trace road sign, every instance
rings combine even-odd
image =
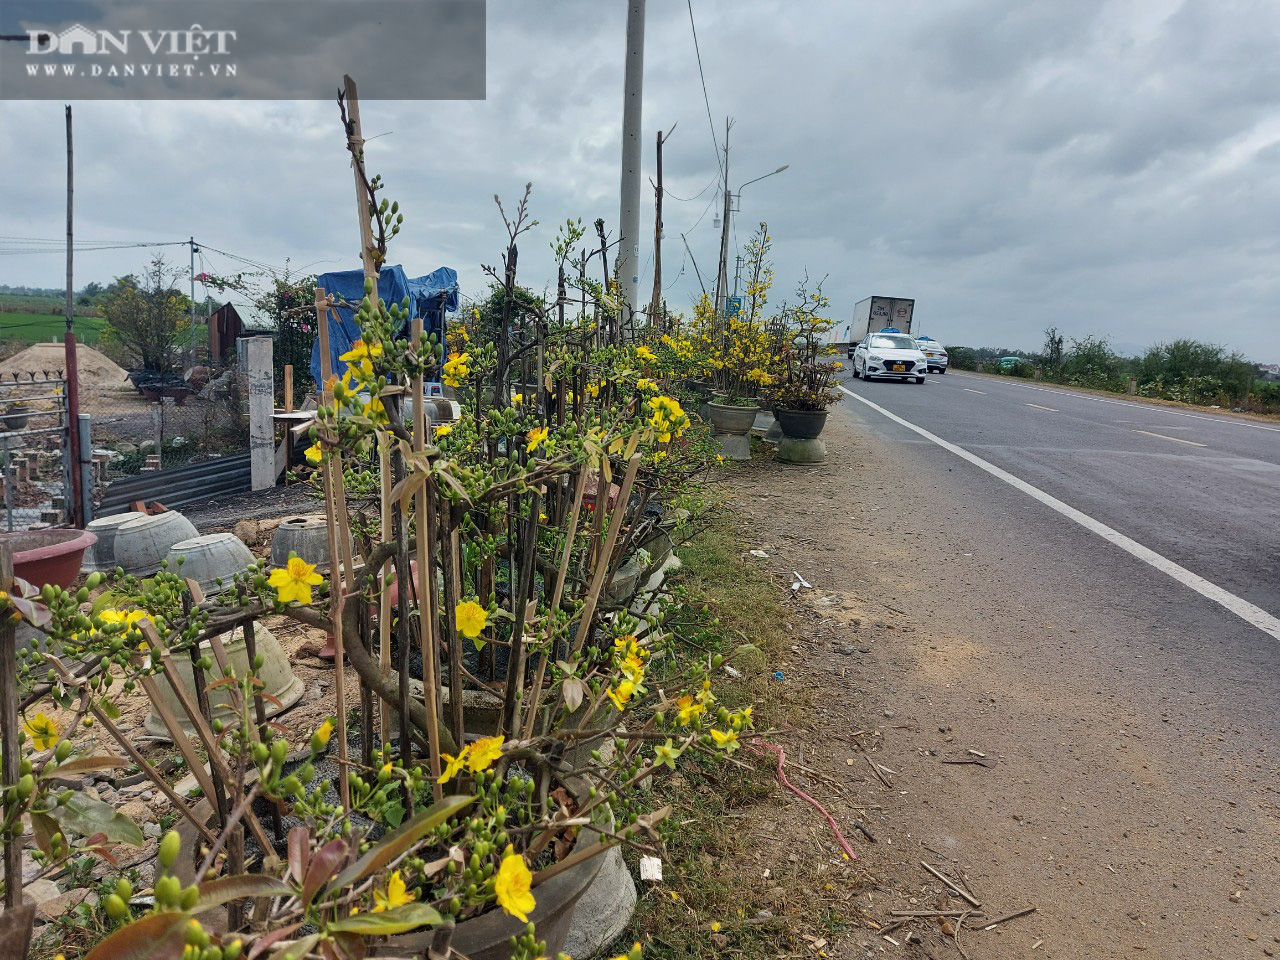
[[[742,307],[742,297],[727,297],[725,305],[725,317],[735,317],[739,315]]]

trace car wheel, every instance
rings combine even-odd
[[[945,375],[947,371],[945,367],[938,369],[939,376],[940,375]]]
[[[914,381],[918,384],[925,384],[925,377],[921,376],[917,376]]]

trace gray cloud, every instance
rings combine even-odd
[[[926,331],[951,342],[1035,348],[1051,323],[1072,336],[1106,332],[1125,345],[1196,336],[1227,344],[1262,362],[1280,360],[1280,292],[1274,224],[1280,221],[1280,63],[1272,56],[1280,9],[1263,2],[1039,3],[1020,0],[794,3],[694,0],[717,138],[731,114],[731,186],[790,163],[789,171],[746,188],[735,224],[739,246],[762,219],[775,237],[776,301],[805,271],[826,279],[837,319],[870,293],[914,296]],[[553,279],[548,245],[564,217],[602,218],[616,234],[625,9],[621,4],[490,1],[487,102],[368,102],[362,115],[372,164],[407,210],[408,222],[391,258],[420,273],[445,263],[458,268],[467,293],[483,292],[482,263],[497,263],[503,238],[492,195],[512,204],[530,179],[539,227],[521,247],[522,278],[537,289]],[[77,103],[77,235],[87,239],[197,239],[223,250],[269,262],[331,270],[356,264],[355,203],[343,141],[331,103]],[[644,119],[648,176],[655,132],[679,124],[663,155],[667,189],[664,281],[671,306],[685,309],[699,288],[679,235],[685,232],[704,278],[714,277],[716,162],[684,3],[651,0],[648,12]],[[58,237],[62,213],[62,110],[56,103],[2,103],[0,163],[10,173],[0,224],[4,236]],[[0,257],[0,282],[60,285],[59,256]],[[83,253],[77,280],[102,279],[140,267],[146,251]],[[652,193],[646,182],[641,244],[642,292],[651,287]],[[209,253],[209,265],[223,271],[235,264]]]

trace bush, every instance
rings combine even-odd
[[[970,347],[948,346],[946,350],[949,356],[949,367],[952,369],[976,371],[978,360],[976,351]]]

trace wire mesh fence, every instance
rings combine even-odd
[[[4,528],[10,531],[63,524],[67,520],[70,497],[69,421],[67,414],[66,380],[62,372],[51,370],[9,375],[0,380],[0,468],[3,472]]]

